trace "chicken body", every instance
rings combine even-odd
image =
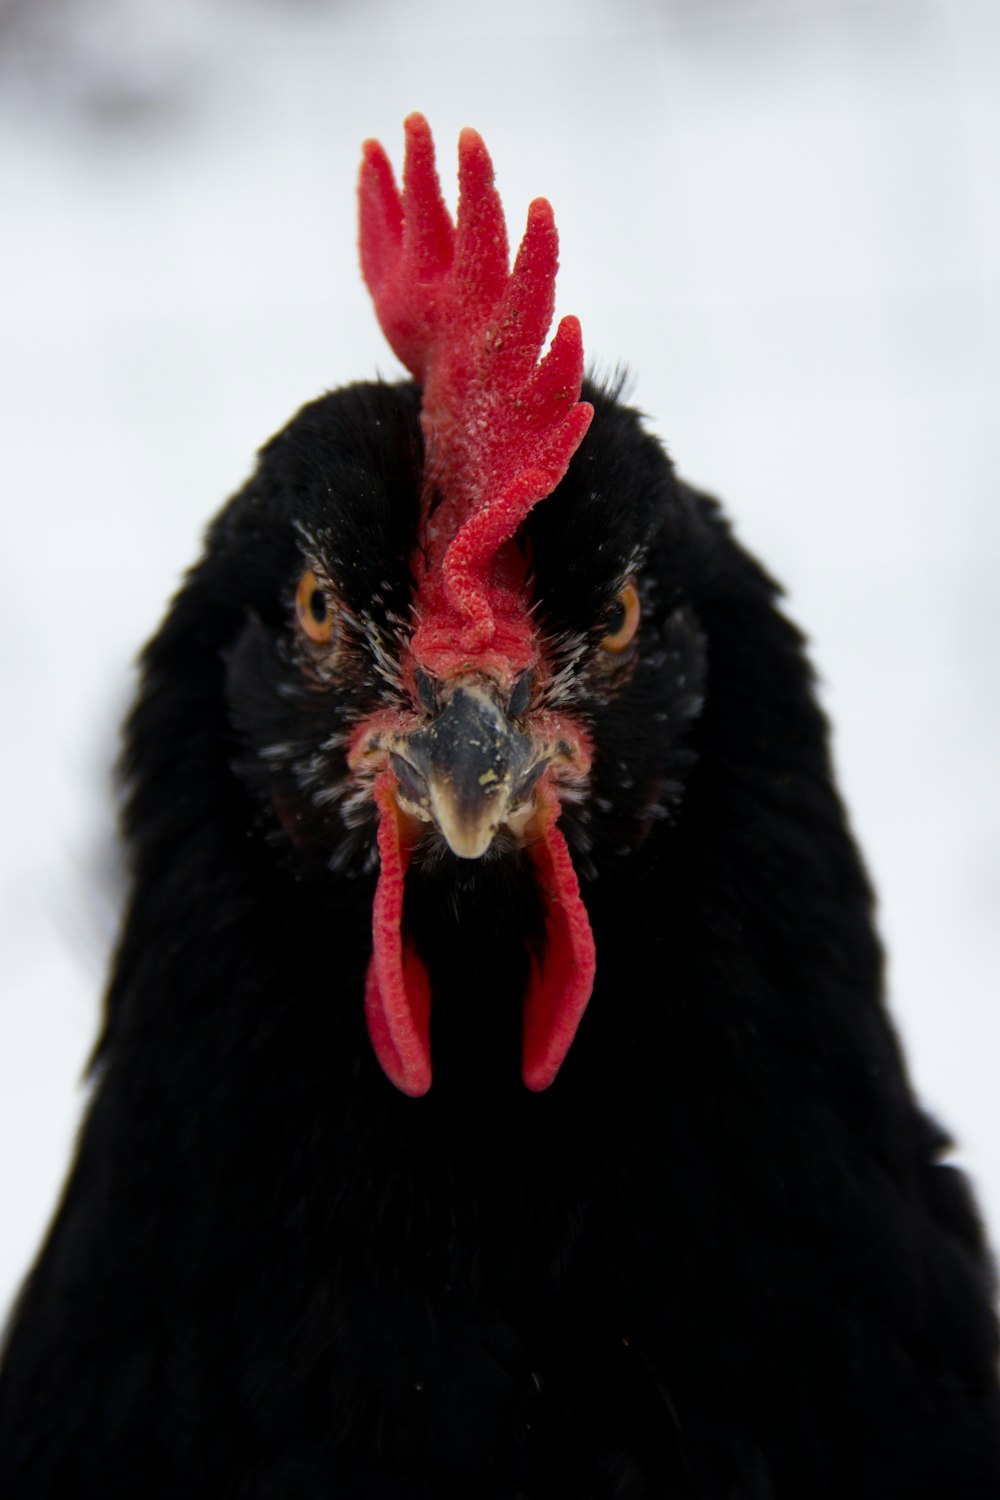
[[[531,1093],[520,1079],[521,1002],[532,957],[546,944],[537,878],[517,836],[502,831],[481,859],[458,859],[431,826],[417,832],[403,920],[431,979],[434,1082],[425,1098],[407,1098],[385,1078],[366,1035],[363,1002],[377,866],[372,798],[351,764],[351,730],[402,693],[395,667],[407,637],[423,455],[415,386],[355,386],[310,405],[263,451],[256,474],[211,527],[205,551],[145,655],[141,694],[128,726],[126,833],[134,882],[97,1057],[94,1095],[64,1200],[10,1325],[0,1385],[0,1494],[7,1500],[91,1500],[91,1496],[235,1500],[994,1500],[1000,1492],[1000,1415],[989,1265],[968,1191],[912,1097],[884,1007],[869,889],[830,776],[826,732],[797,633],[775,609],[775,586],[733,540],[714,503],[679,483],[661,449],[615,396],[587,390],[597,413],[563,481],[531,514],[521,541],[558,701],[589,733],[593,766],[560,815],[597,946],[594,995],[554,1085]],[[295,626],[295,583],[307,565],[324,577],[339,615],[333,665],[319,665]],[[632,576],[643,606],[633,648],[602,650],[623,580]]]

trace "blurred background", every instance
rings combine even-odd
[[[354,181],[362,138],[378,135],[399,164],[404,114],[418,107],[431,119],[449,192],[459,127],[475,123],[490,146],[515,241],[532,195],[552,198],[563,242],[558,311],[578,313],[594,368],[630,367],[635,399],[687,478],[722,495],[741,537],[788,587],[789,610],[812,639],[843,789],[880,894],[892,1006],[921,1096],[952,1128],[1000,1245],[1000,790],[1000,421],[1000,5],[987,0],[511,0],[499,6],[424,0],[0,0],[0,664],[5,731],[0,739],[0,1309],[6,1306],[48,1222],[72,1147],[118,905],[111,768],[138,647],[156,625],[209,517],[246,476],[256,448],[306,400],[349,379],[397,374],[355,267]]]

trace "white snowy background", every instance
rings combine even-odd
[[[399,163],[403,115],[418,107],[430,117],[449,185],[459,127],[475,123],[493,152],[514,238],[533,194],[552,198],[564,245],[558,307],[580,315],[591,361],[632,368],[635,396],[686,476],[723,496],[741,536],[788,586],[790,610],[811,636],[845,795],[879,890],[892,1005],[921,1095],[952,1127],[999,1244],[1000,703],[1000,339],[1000,6],[993,0],[506,0],[501,7],[432,0],[0,0],[0,659],[3,729],[0,739],[0,1309],[8,1303],[49,1219],[72,1147],[117,908],[110,769],[137,648],[156,625],[209,517],[246,476],[255,449],[306,400],[349,379],[396,373],[355,268],[354,181],[362,137],[378,135]]]

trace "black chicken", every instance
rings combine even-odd
[[[126,747],[132,892],[95,1064],[96,1088],[62,1207],[10,1323],[0,1388],[0,1493],[4,1500],[200,1500],[666,1500],[995,1500],[1000,1493],[1000,1415],[989,1265],[964,1179],[940,1159],[945,1140],[914,1105],[883,1004],[869,890],[830,776],[826,734],[797,632],[775,609],[775,584],[734,542],[713,501],[688,489],[615,391],[580,390],[578,329],[566,321],[538,366],[551,311],[556,242],[546,204],[536,204],[511,277],[488,162],[478,137],[464,135],[457,239],[439,199],[426,123],[411,117],[402,202],[374,146],[363,170],[363,262],[384,326],[419,382],[354,386],[311,403],[263,450],[255,475],[210,528],[206,551],[149,648]]]

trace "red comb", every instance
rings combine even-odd
[[[463,129],[459,141],[459,206],[454,227],[441,195],[429,125],[416,113],[405,121],[406,145],[401,195],[380,144],[365,143],[359,184],[361,265],[381,326],[395,352],[423,387],[422,420],[426,449],[414,655],[438,672],[487,658],[507,672],[520,670],[534,659],[531,622],[518,589],[524,569],[502,551],[538,500],[553,492],[590,423],[592,407],[579,401],[583,370],[580,329],[576,318],[562,318],[547,354],[539,360],[553,313],[558,240],[549,203],[537,198],[529,207],[526,230],[513,269],[509,271],[506,228],[489,155],[477,132]]]

